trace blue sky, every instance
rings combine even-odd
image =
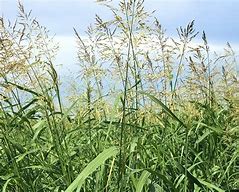
[[[196,28],[200,31],[205,30],[209,39],[213,42],[223,42],[227,41],[236,43],[239,42],[239,0],[145,0],[145,6],[147,10],[156,10],[155,16],[159,18],[164,27],[167,29],[168,33],[176,35],[176,28],[181,25],[185,25],[194,18],[195,20]],[[76,27],[82,33],[90,23],[94,22],[94,15],[96,13],[107,19],[110,17],[109,11],[105,8],[99,5],[93,0],[23,0],[23,2],[27,11],[32,9],[34,17],[35,15],[39,21],[54,33],[60,36],[69,36],[73,34],[72,27]],[[13,19],[17,16],[17,0],[0,0],[0,11],[6,18]],[[112,0],[117,2],[120,0]]]
[[[171,36],[177,36],[176,28],[180,26],[184,26],[191,20],[195,19],[195,26],[197,31],[201,32],[205,30],[210,45],[223,48],[223,46],[229,41],[237,53],[239,46],[239,0],[145,0],[145,7],[147,11],[157,10],[154,14],[160,21],[163,27],[167,29],[167,34]],[[56,34],[56,40],[60,42],[61,49],[57,59],[58,62],[63,64],[66,67],[74,68],[76,62],[76,45],[74,39],[73,26],[79,31],[82,36],[84,32],[89,24],[94,22],[94,17],[96,13],[106,19],[110,18],[110,13],[106,8],[99,5],[93,0],[24,0],[23,3],[27,11],[32,9],[32,15],[35,16],[40,23],[48,28],[52,34]],[[14,20],[17,14],[17,0],[0,0],[0,14],[9,19]],[[113,0],[114,2],[118,2],[120,0]]]

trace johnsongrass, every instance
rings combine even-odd
[[[61,83],[55,68],[54,58],[57,51],[57,46],[48,35],[47,30],[38,23],[30,14],[25,12],[23,5],[19,2],[19,17],[14,25],[6,24],[5,18],[0,18],[0,178],[1,191],[18,192],[31,191],[35,192],[90,191],[106,192],[125,191],[143,192],[148,191],[167,192],[206,191],[224,191],[239,190],[239,126],[238,78],[236,72],[237,63],[235,53],[228,42],[225,54],[213,56],[204,31],[202,35],[203,45],[196,46],[192,43],[198,34],[194,28],[194,20],[185,27],[179,27],[178,32],[179,38],[171,38],[167,36],[158,19],[152,20],[152,14],[145,11],[143,0],[121,0],[116,8],[110,2],[98,1],[111,11],[113,19],[105,21],[96,15],[96,23],[87,29],[88,38],[82,38],[74,27],[74,31],[78,47],[77,52],[81,70],[78,82],[81,91],[73,96],[71,102],[62,96]]]

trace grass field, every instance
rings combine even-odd
[[[219,55],[210,50],[210,45],[204,32],[201,34],[194,30],[194,21],[189,22],[187,26],[178,28],[178,38],[167,37],[158,19],[154,18],[152,13],[145,12],[143,0],[122,0],[117,7],[112,7],[110,3],[106,3],[113,19],[105,21],[96,15],[95,23],[87,29],[88,38],[82,39],[76,28],[73,33],[76,39],[78,59],[81,67],[79,85],[82,91],[76,94],[69,93],[67,102],[63,102],[61,82],[55,69],[54,59],[58,48],[53,39],[48,36],[48,32],[19,2],[19,14],[16,23],[9,24],[6,18],[0,18],[0,187],[3,192],[41,192],[48,191],[59,192],[63,191],[102,192],[127,191],[144,192],[219,191],[239,191],[239,103],[238,94],[239,88],[236,55],[229,43],[225,46],[224,53]]]

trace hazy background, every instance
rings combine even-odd
[[[218,50],[222,50],[226,43],[229,42],[237,53],[239,52],[239,0],[145,0],[145,9],[149,11],[157,10],[154,14],[160,21],[163,27],[167,29],[167,34],[170,36],[177,36],[176,28],[180,26],[185,26],[191,20],[195,19],[195,26],[197,31],[202,32],[203,30],[206,32],[208,41],[212,49]],[[63,66],[60,72],[63,75],[68,75],[69,69],[75,73],[81,69],[77,66],[76,51],[76,46],[73,28],[74,27],[79,31],[80,35],[84,36],[84,32],[89,24],[94,22],[94,17],[96,13],[105,19],[110,19],[111,15],[107,8],[99,5],[93,0],[24,0],[23,2],[26,11],[32,10],[32,16],[36,17],[40,24],[46,26],[50,31],[52,35],[56,34],[56,39],[60,44],[60,50],[56,62],[56,63],[64,65]],[[18,12],[17,5],[17,0],[0,0],[0,13],[3,17],[13,21],[16,17]],[[119,2],[119,0],[113,0],[113,2]]]

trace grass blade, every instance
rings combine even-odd
[[[136,188],[136,192],[141,192],[142,191],[145,184],[146,184],[147,180],[150,175],[150,173],[148,171],[144,170],[141,175],[138,182],[137,183]]]
[[[156,171],[154,171],[150,169],[146,169],[147,171],[151,173],[151,174],[156,176],[158,179],[164,181],[162,182],[166,182],[165,183],[170,189],[170,191],[174,192],[178,192],[178,191],[174,186],[174,185],[171,181],[167,179],[167,177],[161,174]]]
[[[2,189],[2,192],[7,192],[7,187],[9,183],[12,179],[13,178],[11,178],[7,180],[4,185]]]
[[[188,127],[173,113],[165,104],[164,104],[158,99],[154,96],[148,93],[140,91],[140,93],[147,96],[148,97],[157,104],[161,106],[164,111],[170,116],[177,121],[183,126],[186,128]]]
[[[224,192],[226,191],[210,183],[199,179],[200,182],[207,187],[211,189],[213,189],[217,191],[218,192]]]
[[[85,168],[77,177],[70,185],[66,190],[65,192],[73,192],[77,187],[79,191],[81,187],[87,177],[92,173],[108,159],[113,156],[115,156],[118,152],[118,148],[116,147],[112,147],[110,148],[105,150],[101,153],[85,167]]]

